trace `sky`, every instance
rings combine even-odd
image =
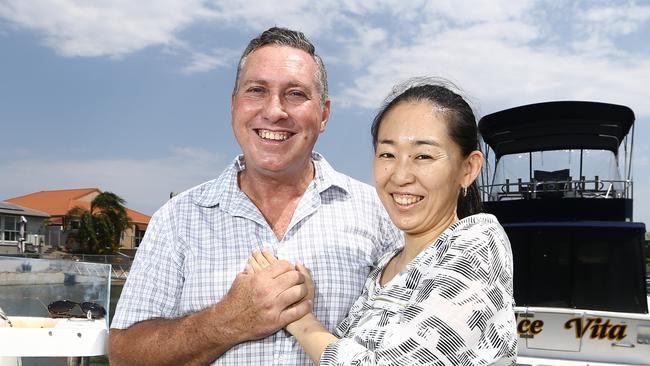
[[[447,78],[459,86],[480,116],[519,105],[555,100],[588,100],[627,105],[636,113],[633,175],[635,200],[635,221],[650,223],[650,73],[650,1],[582,1],[442,0],[436,1],[310,0],[261,1],[179,0],[0,0],[0,200],[43,190],[95,187],[121,195],[129,207],[150,215],[168,199],[170,192],[179,192],[216,177],[240,151],[230,127],[230,99],[238,58],[248,41],[267,28],[276,25],[301,30],[314,42],[328,69],[332,114],[326,131],[315,146],[336,169],[372,185],[370,123],[381,102],[395,83],[418,74]]]

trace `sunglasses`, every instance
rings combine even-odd
[[[58,300],[50,303],[47,307],[49,313],[52,318],[76,318],[99,319],[103,318],[106,314],[106,311],[104,307],[94,302],[84,302],[80,303],[68,300]],[[83,313],[82,315],[72,313],[72,311],[78,305]]]

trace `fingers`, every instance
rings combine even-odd
[[[247,262],[246,269],[247,274],[248,273],[257,273],[261,271],[262,269],[261,265],[257,261],[254,257],[250,256]]]
[[[276,300],[278,305],[284,308],[288,307],[303,300],[307,296],[308,292],[308,288],[303,284],[298,284],[293,286],[292,286],[283,291],[279,293]]]
[[[294,272],[298,273],[296,270],[295,265],[285,260],[278,260],[276,263],[264,269],[270,274],[271,278],[275,278],[279,277],[288,272],[294,271]]]
[[[278,259],[274,256],[272,252],[266,249],[264,249],[263,251],[262,249],[262,254],[267,261],[269,263],[272,265],[278,262]]]
[[[311,270],[305,266],[301,263],[297,263],[296,266],[297,270],[306,278],[306,281],[311,281],[313,282],[311,275]]]
[[[261,252],[257,250],[254,250],[251,255],[254,260],[258,263],[261,268],[265,268],[270,266],[271,264],[267,259],[267,257]]]
[[[305,285],[308,291],[306,298],[311,300],[314,301],[315,297],[315,293],[316,291],[314,282],[312,278],[311,270],[306,267],[302,263],[298,263],[296,267],[300,274],[302,274],[305,280]]]
[[[284,309],[280,314],[279,322],[286,325],[295,321],[299,319],[312,312],[313,308],[313,301],[306,299],[302,300],[294,305]]]
[[[263,269],[272,266],[280,261],[275,257],[271,251],[265,249],[261,251],[254,250],[249,258],[247,263],[251,268],[251,272],[254,273],[259,272]]]

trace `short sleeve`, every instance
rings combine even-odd
[[[178,304],[183,284],[182,264],[183,258],[173,234],[174,225],[172,211],[173,205],[169,202],[155,213],[151,220],[145,235],[136,255],[116,308],[111,327],[119,329],[125,329],[138,322],[156,318],[173,318],[177,316]]]

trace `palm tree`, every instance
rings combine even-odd
[[[90,211],[77,206],[71,209],[66,216],[66,221],[79,223],[70,228],[73,230],[68,237],[81,246],[80,251],[87,253],[95,253],[100,254],[107,253],[111,253],[119,249],[121,236],[124,231],[131,226],[124,204],[126,203],[124,199],[111,192],[103,192],[93,199],[90,206]]]

